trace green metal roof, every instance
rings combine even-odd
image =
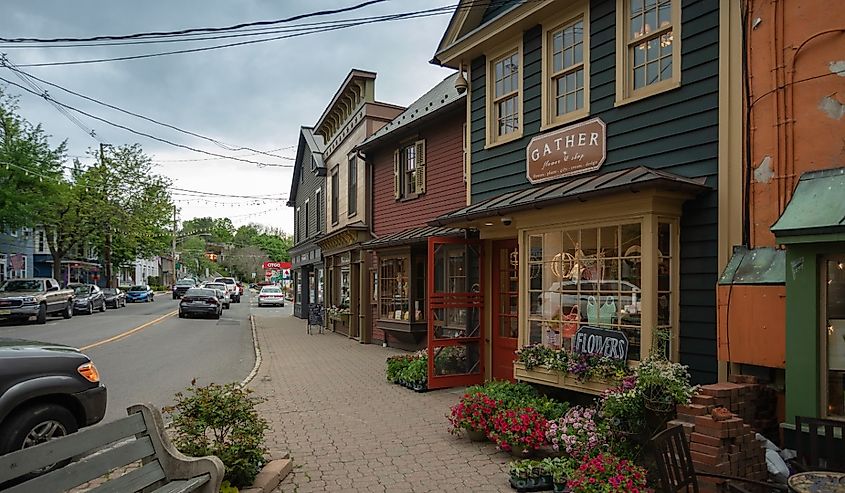
[[[734,247],[734,253],[725,268],[718,282],[720,285],[741,284],[784,284],[786,271],[785,250],[768,247],[763,247],[751,249],[742,246]]]
[[[845,167],[804,173],[801,177],[790,201],[784,211],[771,229],[781,243],[791,243],[790,239],[802,238],[802,242],[807,236],[838,235],[845,234]]]

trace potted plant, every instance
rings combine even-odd
[[[647,488],[646,471],[633,463],[610,454],[600,454],[592,458],[587,459],[577,468],[573,471],[568,481],[568,486],[573,493],[639,493],[649,491]]]
[[[526,458],[532,456],[545,442],[545,433],[547,425],[547,419],[531,407],[500,410],[492,419],[492,426],[490,437],[496,444],[499,449],[509,452],[514,456]]]
[[[457,404],[451,408],[448,417],[451,426],[450,433],[457,435],[464,431],[471,441],[481,441],[485,439],[491,427],[491,419],[498,409],[500,402],[493,399],[487,395],[480,393],[470,394],[466,393]]]
[[[552,489],[552,479],[548,472],[547,467],[544,461],[533,460],[528,459],[512,461],[509,465],[510,479],[510,486],[520,492],[531,491],[543,491]]]
[[[546,438],[556,452],[561,452],[570,457],[580,458],[593,455],[607,450],[606,429],[604,424],[600,422],[596,408],[576,406],[570,409],[563,417],[549,422],[546,434]]]

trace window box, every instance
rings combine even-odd
[[[328,318],[333,321],[342,322],[348,324],[350,319],[350,315],[351,314],[348,313],[344,314],[329,314]]]
[[[615,387],[620,383],[616,381],[597,378],[582,380],[572,376],[567,373],[541,366],[534,367],[530,370],[526,369],[524,364],[514,362],[514,376],[517,380],[543,385],[566,389],[588,394],[599,395],[605,391]]]

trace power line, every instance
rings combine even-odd
[[[65,42],[83,42],[103,40],[111,40],[132,39],[156,36],[164,36],[181,35],[199,32],[218,32],[236,30],[246,27],[278,24],[291,22],[306,18],[330,15],[361,9],[374,4],[382,3],[388,0],[370,0],[354,5],[338,9],[317,11],[293,16],[283,19],[251,22],[222,27],[212,27],[194,28],[172,31],[144,32],[125,35],[104,35],[86,38],[0,38],[0,41],[13,43],[28,42],[44,43]]]
[[[429,17],[447,14],[454,9],[454,5],[447,7],[442,7],[423,14],[417,11],[395,14],[365,21],[355,22],[318,29],[314,29],[310,31],[254,40],[188,49],[106,58],[35,63],[18,65],[22,67],[39,67],[76,65],[142,59],[168,55],[194,53],[231,47],[248,45],[298,37],[310,34],[321,33],[369,24],[390,21]],[[529,1],[543,1],[541,0],[525,0]]]
[[[260,167],[275,167],[292,168],[293,164],[274,164],[251,160],[237,157],[227,156],[209,151],[199,149],[186,145],[173,142],[166,139],[133,129],[127,126],[116,123],[110,121],[56,100],[47,93],[40,93],[4,78],[0,77],[0,80],[46,100],[54,102],[63,107],[114,127],[119,128],[134,134],[141,136],[163,143],[195,152],[217,157],[258,165]]]
[[[167,128],[214,143],[219,146],[230,151],[236,151],[247,150],[256,154],[260,154],[293,161],[296,158],[286,156],[282,156],[244,146],[234,146],[230,144],[226,144],[218,140],[159,121],[96,99],[74,91],[35,76],[19,69],[4,55],[0,53],[0,65],[9,69],[16,73],[19,77],[33,79],[45,84],[86,100],[106,107]],[[34,89],[38,90],[41,88],[37,87]],[[47,91],[39,90],[43,93]]]

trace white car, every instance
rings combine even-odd
[[[236,279],[229,277],[218,277],[213,280],[214,283],[220,283],[224,284],[232,302],[235,303],[240,303],[240,289],[237,285]]]
[[[218,291],[218,297],[222,302],[224,309],[229,309],[231,302],[230,292],[227,288],[226,284],[222,283],[210,282],[206,282],[202,287],[210,289],[214,289]]]
[[[278,305],[284,308],[285,304],[285,298],[284,294],[280,288],[275,286],[264,286],[258,294],[258,306],[261,307],[265,305]]]

